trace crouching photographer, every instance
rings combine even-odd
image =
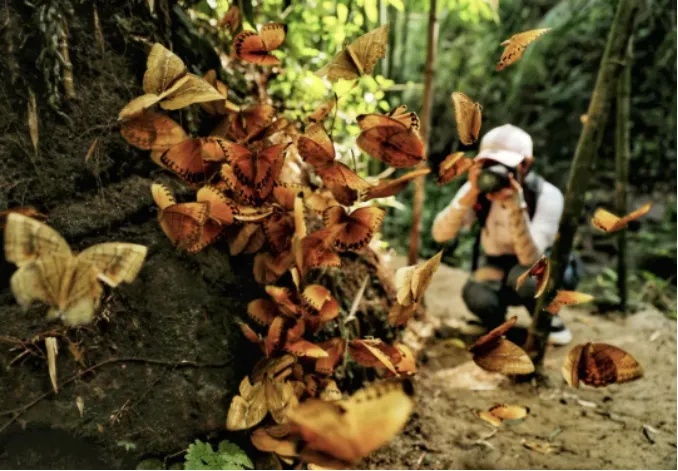
[[[472,273],[463,288],[463,299],[468,309],[479,318],[488,330],[504,322],[508,306],[524,305],[532,316],[536,303],[535,294],[536,282],[530,279],[519,290],[515,289],[517,278],[544,254],[554,242],[563,208],[564,200],[561,190],[532,171],[534,160],[532,139],[524,130],[509,124],[490,130],[481,140],[479,152],[468,174],[468,180],[459,190],[449,205],[437,215],[432,230],[433,239],[440,243],[456,238],[460,230],[478,222],[481,228],[474,250]],[[558,316],[553,319],[549,342],[564,346],[572,340],[572,335]],[[578,281],[577,262],[572,259],[566,271],[562,288],[573,290]]]

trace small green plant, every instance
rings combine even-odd
[[[216,451],[207,443],[197,440],[193,444],[189,445],[187,453],[185,457],[184,469],[189,470],[238,470],[251,469],[254,467],[252,462],[243,450],[237,445],[226,440],[220,442]]]

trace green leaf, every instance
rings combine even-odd
[[[230,442],[225,440],[219,443],[218,450],[214,451],[211,444],[197,440],[188,447],[188,451],[185,458],[184,469],[189,470],[236,470],[251,469],[254,467],[252,461],[241,448]]]

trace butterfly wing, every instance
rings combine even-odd
[[[221,191],[213,185],[206,185],[199,189],[196,195],[197,202],[204,202],[209,203],[209,216],[215,221],[222,225],[231,225],[234,221],[234,214],[238,213],[237,205]]]
[[[369,184],[341,162],[336,161],[329,165],[316,169],[316,173],[320,176],[324,184],[331,193],[338,203],[349,206],[353,204],[358,198],[360,192],[369,188]]]
[[[501,373],[507,375],[524,375],[534,373],[534,365],[528,355],[519,347],[513,343],[501,337],[497,342],[493,343],[491,348],[487,348],[476,352],[473,357],[473,361],[484,370],[488,371]]]
[[[346,49],[351,58],[359,71],[359,75],[371,75],[378,60],[385,56],[388,39],[389,26],[386,24],[361,36],[351,43]]]
[[[68,262],[71,267],[62,278],[59,305],[59,314],[65,325],[74,326],[89,324],[94,318],[95,310],[103,293],[103,289],[97,278],[99,269],[84,259],[70,257]]]
[[[176,87],[174,87],[167,93],[163,94],[160,104],[161,108],[168,110],[177,110],[193,104],[208,102],[225,101],[224,96],[208,82],[203,78],[193,74],[187,74]]]
[[[558,314],[558,313],[563,306],[585,303],[593,301],[594,296],[587,294],[574,291],[558,290],[555,297],[545,308],[548,312],[554,315]]]
[[[550,30],[550,28],[546,28],[544,29],[537,29],[515,34],[501,44],[505,47],[498,64],[496,68],[499,71],[512,64],[518,61],[522,56],[526,47],[538,38]]]
[[[143,89],[145,93],[159,95],[168,89],[178,79],[186,73],[186,67],[182,60],[175,54],[159,43],[155,43],[150,52],[147,61],[147,69],[143,78]]]
[[[332,141],[322,125],[314,124],[308,126],[304,135],[299,137],[297,143],[298,151],[304,161],[315,167],[324,166],[333,162],[335,158],[335,149]]]
[[[454,107],[455,120],[457,124],[457,129],[460,140],[464,145],[471,145],[477,141],[480,129],[481,121],[481,112],[482,108],[478,103],[474,103],[468,96],[460,92],[455,92],[451,95]]]
[[[189,138],[182,127],[168,116],[152,112],[146,112],[132,119],[124,121],[121,125],[121,134],[128,143],[142,150],[165,150]]]
[[[402,168],[411,167],[421,162],[424,158],[424,145],[417,133],[412,130],[405,130],[400,126],[377,126],[363,132],[357,139],[357,143],[360,148],[371,156],[396,168]]]
[[[244,61],[264,66],[275,66],[280,64],[280,60],[276,57],[270,54],[266,44],[262,36],[252,31],[242,31],[234,38],[234,53],[236,57]]]
[[[566,358],[561,369],[563,377],[569,386],[577,388],[579,387],[579,372],[584,345],[577,345],[571,349]]]
[[[4,235],[5,258],[20,267],[31,261],[51,253],[70,255],[71,251],[69,245],[54,229],[43,223],[24,215],[15,212],[8,215]]]
[[[209,215],[209,205],[205,203],[182,203],[173,205],[159,212],[159,221],[161,228],[170,240],[172,244],[182,249],[187,249],[197,243],[200,239],[203,226],[206,222]]]
[[[96,269],[100,280],[112,287],[116,287],[123,281],[129,283],[133,282],[136,278],[144,262],[147,252],[147,247],[142,245],[127,243],[111,242],[93,245],[82,252],[76,258],[81,262],[85,262],[93,265]]]
[[[615,346],[603,343],[593,343],[588,348],[588,352],[587,372],[586,377],[581,381],[594,386],[603,386],[612,382],[622,383],[639,378],[643,374],[643,370],[639,363],[629,354],[623,350]]]
[[[433,275],[437,270],[440,264],[443,252],[440,251],[430,259],[415,268],[412,277],[411,282],[413,298],[414,303],[422,300],[424,293],[428,287],[432,279]]]

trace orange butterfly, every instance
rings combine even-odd
[[[547,256],[543,256],[535,262],[531,268],[517,278],[515,290],[519,290],[529,277],[535,277],[537,281],[537,285],[534,298],[538,298],[546,290],[550,279],[550,261]]]
[[[343,227],[333,227],[331,228],[325,228],[311,233],[299,240],[298,240],[296,249],[297,255],[296,263],[303,276],[312,268],[316,268],[337,267],[341,265],[341,259],[334,249],[338,236]]]
[[[298,138],[297,146],[299,153],[304,161],[310,164],[337,201],[342,204],[349,206],[353,204],[357,199],[359,191],[369,188],[369,184],[362,179],[345,165],[335,160],[336,155],[333,143],[321,124],[314,124],[308,126],[305,134]]]
[[[601,208],[597,209],[591,222],[593,226],[605,232],[614,232],[622,229],[626,227],[628,223],[641,217],[648,213],[652,207],[652,203],[647,203],[636,210],[621,218]]]
[[[329,402],[318,399],[309,399],[303,402],[296,408],[289,411],[287,415],[292,434],[301,438],[303,445],[299,454],[302,461],[327,468],[338,469],[349,469],[360,460],[387,443],[404,428],[414,408],[414,403],[411,397],[414,393],[412,383],[407,380],[387,380],[356,391],[350,398]]]
[[[218,28],[226,28],[232,36],[240,25],[241,21],[239,8],[233,4],[229,9],[224,15],[218,23]]]
[[[257,152],[253,152],[238,144],[226,142],[224,148],[228,164],[224,164],[220,172],[228,187],[235,195],[237,200],[245,204],[254,205],[259,205],[268,199],[272,192],[283,165],[285,157],[285,151],[289,144],[277,144]]]
[[[396,179],[384,180],[380,181],[377,185],[369,187],[369,188],[360,192],[360,201],[367,201],[371,199],[388,197],[393,196],[401,192],[410,182],[419,177],[422,177],[430,173],[430,168],[423,168],[409,172]]]
[[[464,145],[470,145],[477,142],[481,126],[482,116],[482,106],[478,103],[473,102],[468,96],[460,92],[453,92],[452,96],[455,118],[457,125],[457,129],[460,140]]]
[[[295,228],[293,215],[288,212],[279,212],[274,213],[263,222],[263,229],[270,247],[277,253],[282,253],[290,248]]]
[[[182,127],[176,122],[167,116],[154,112],[147,111],[131,119],[121,123],[121,134],[128,143],[142,150],[160,151],[164,151],[188,139],[188,136]]]
[[[585,303],[593,301],[594,296],[588,294],[572,291],[558,290],[554,298],[545,308],[545,310],[554,315],[558,314],[560,310],[563,306]]]
[[[568,385],[579,388],[579,382],[596,387],[605,386],[612,383],[622,383],[637,379],[643,375],[643,370],[641,366],[630,354],[619,348],[605,343],[588,343],[575,346],[569,353],[562,368],[562,373]]]
[[[337,337],[319,344],[319,346],[325,350],[329,355],[326,357],[317,359],[315,365],[315,371],[322,374],[331,375],[337,365],[343,358],[346,347],[346,341]]]
[[[438,177],[437,181],[439,185],[445,184],[463,174],[473,166],[473,160],[467,157],[465,157],[463,152],[454,152],[456,153],[449,154],[440,164],[438,171]]]
[[[280,64],[280,60],[269,53],[281,46],[285,39],[287,29],[287,25],[276,23],[270,23],[263,26],[259,34],[251,31],[243,31],[234,38],[234,43],[233,50],[236,57],[247,62],[265,66],[275,66]]]
[[[236,255],[243,253],[248,254],[256,253],[264,246],[266,239],[262,229],[261,224],[251,223],[246,223],[240,226],[232,226],[236,230],[229,233],[228,236],[229,254]]]
[[[159,209],[158,217],[161,228],[173,244],[177,247],[192,253],[199,251],[208,243],[214,240],[222,228],[217,224],[210,226],[208,231],[203,230],[209,218],[209,202],[177,203],[169,189],[163,185],[155,183],[151,189],[154,200]]]
[[[534,372],[534,366],[528,355],[519,347],[505,338],[504,336],[515,324],[518,316],[514,316],[507,321],[480,338],[468,349],[473,355],[473,361],[479,366],[485,370],[493,372],[498,372],[507,375],[525,375]]]
[[[507,66],[512,64],[521,58],[527,46],[541,36],[550,30],[550,28],[546,28],[542,29],[536,29],[516,34],[501,43],[501,46],[506,46],[496,67],[497,72],[498,71],[502,70]]]
[[[338,100],[336,93],[335,92],[333,98],[323,103],[317,108],[307,117],[307,121],[314,123],[319,123],[323,121],[337,104]]]
[[[254,259],[253,274],[257,283],[263,284],[272,283],[278,279],[291,267],[294,262],[294,258],[291,251],[285,251],[280,253],[275,254],[268,252],[263,252],[257,253]]]
[[[411,167],[424,160],[424,145],[418,133],[418,118],[415,113],[403,113],[400,108],[396,108],[389,115],[371,114],[357,116],[358,124],[362,132],[357,141],[358,146],[369,155],[396,168]]]
[[[170,170],[189,183],[198,183],[207,181],[215,174],[219,171],[220,163],[226,160],[225,147],[225,141],[219,138],[211,137],[187,139],[173,146],[160,155],[160,163],[166,168]]]
[[[257,140],[261,140],[285,129],[289,126],[289,121],[284,118],[279,118],[274,120],[276,113],[275,108],[270,105],[264,104],[256,104],[244,108],[230,119],[229,129],[227,135],[231,138],[242,144]]]
[[[499,404],[492,407],[487,411],[476,411],[476,416],[496,427],[500,427],[504,421],[521,421],[525,419],[529,413],[530,409],[523,406]]]
[[[326,228],[341,228],[336,237],[335,246],[342,251],[354,251],[359,250],[366,246],[370,241],[374,233],[380,226],[385,214],[385,210],[375,207],[364,207],[353,211],[349,213],[341,206],[334,206],[327,209],[323,212],[323,221]]]
[[[398,349],[381,341],[380,339],[356,339],[349,342],[349,352],[354,361],[363,366],[368,367],[384,367],[390,371],[393,375],[399,375],[395,365],[401,361],[402,355]]]

